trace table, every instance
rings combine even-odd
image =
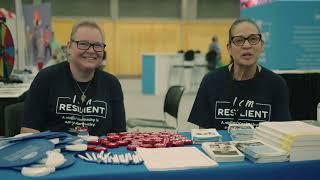
[[[143,179],[162,180],[176,179],[191,180],[197,179],[198,180],[204,179],[243,180],[253,179],[262,180],[279,179],[284,180],[301,179],[305,180],[312,179],[317,179],[320,167],[320,161],[309,161],[291,162],[256,164],[248,161],[227,163],[219,163],[219,167],[201,169],[181,170],[177,171],[155,172],[149,172],[144,165],[109,165],[90,163],[85,162],[79,159],[77,159],[76,163],[72,166],[58,171],[47,176],[42,177],[41,179],[90,179],[95,180],[102,179],[125,180],[139,180]],[[2,169],[0,169],[1,177],[6,177],[6,179],[31,179],[21,175],[18,171]],[[119,148],[117,149],[113,149],[109,152],[116,153],[121,153],[126,152],[126,148]],[[225,131],[219,131],[223,136],[223,140],[229,140],[230,138]],[[190,138],[190,133],[187,134]]]

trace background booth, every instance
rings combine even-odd
[[[154,95],[161,95],[165,94],[168,88],[173,85],[181,85],[186,87],[186,92],[196,91],[200,83],[202,78],[207,72],[207,63],[205,59],[205,54],[197,53],[194,54],[194,59],[190,61],[184,61],[184,53],[167,53],[163,54],[159,53],[147,53],[142,55],[142,90],[143,94]]]

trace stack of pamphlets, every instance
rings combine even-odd
[[[218,162],[231,162],[242,161],[244,160],[244,156],[232,143],[228,142],[204,142],[206,143],[202,143],[202,149],[213,159]]]
[[[219,134],[215,128],[212,128],[208,129],[192,129],[191,132],[192,139],[194,144],[200,144],[204,142],[216,142],[221,141],[222,136]]]
[[[228,132],[233,141],[244,141],[253,139],[253,135],[255,130],[253,126],[251,124],[247,123],[243,124],[229,124],[228,128]]]
[[[253,162],[258,163],[282,162],[290,160],[288,158],[288,152],[284,150],[270,145],[260,140],[250,140],[248,141],[242,141],[234,142],[236,147],[242,152],[244,153],[246,158]]]
[[[270,144],[279,148],[282,148],[290,153],[290,161],[316,160],[320,160],[320,127],[315,126],[305,123],[301,121],[291,121],[287,122],[264,122],[260,123],[255,132],[254,137]]]

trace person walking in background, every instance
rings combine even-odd
[[[227,48],[231,59],[231,63],[212,72],[207,74],[203,79],[201,83],[194,103],[189,117],[188,121],[197,125],[203,128],[207,128],[226,129],[230,123],[250,123],[257,126],[259,122],[268,121],[282,121],[291,120],[291,116],[289,110],[289,96],[287,84],[283,78],[262,66],[258,65],[258,59],[264,48],[264,42],[260,33],[260,29],[255,22],[249,19],[237,19],[231,26],[229,30],[229,39],[227,44]]]
[[[36,132],[48,130],[55,131],[63,131],[74,134],[84,131],[86,131],[91,135],[104,135],[109,132],[117,132],[126,131],[126,123],[122,89],[119,80],[114,76],[98,69],[103,60],[103,56],[106,45],[104,35],[101,28],[94,22],[88,21],[82,21],[73,27],[67,47],[68,57],[68,61],[53,65],[44,69],[39,72],[32,83],[27,97],[25,101],[25,108],[24,117],[22,124],[21,133],[32,132]]]
[[[51,27],[50,29],[49,25],[45,25],[45,26],[43,30],[43,34],[44,48],[44,52],[45,62],[46,62],[51,58],[53,53],[52,54],[51,40],[52,42],[52,37],[51,33],[52,35]]]
[[[218,63],[221,59],[221,52],[220,48],[218,44],[218,37],[215,35],[214,35],[211,40],[211,42],[209,46],[208,51],[206,55],[206,60],[208,63],[208,70],[210,71],[215,70]]]

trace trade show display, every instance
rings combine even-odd
[[[306,1],[300,0],[295,1],[275,0],[271,2],[249,8],[242,9],[240,13],[241,17],[253,19],[260,27],[262,36],[264,41],[264,53],[259,61],[260,64],[272,70],[320,70],[320,60],[319,62],[320,54],[319,44],[320,30],[320,1]]]
[[[241,17],[253,19],[260,27],[262,36],[264,41],[264,52],[259,60],[259,64],[268,68],[281,75],[286,81],[289,87],[290,109],[293,120],[316,120],[316,107],[318,102],[320,102],[320,87],[319,83],[320,75],[320,48],[319,44],[320,30],[320,1],[309,1],[297,0],[293,1],[279,0],[273,0],[272,2],[242,9],[240,13]]]

